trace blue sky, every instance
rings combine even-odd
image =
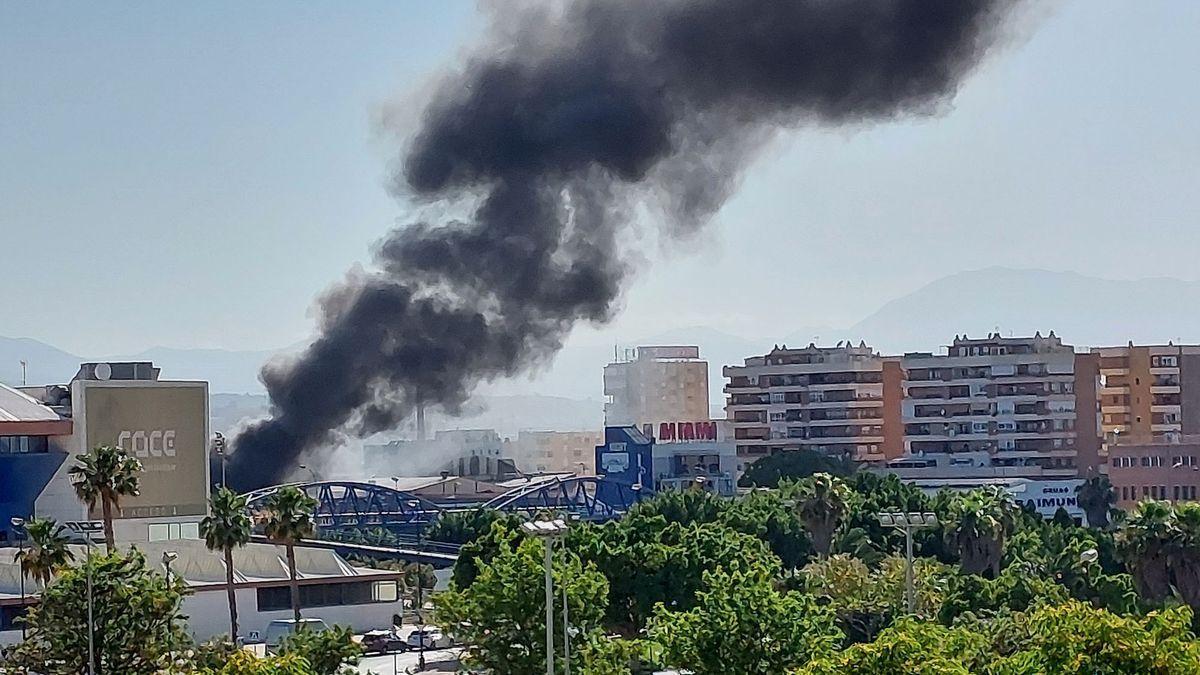
[[[419,109],[422,88],[481,36],[487,18],[473,2],[0,3],[0,335],[34,337],[83,354],[134,352],[153,345],[253,349],[282,347],[309,335],[313,297],[356,264],[368,264],[370,243],[407,213],[383,188],[399,142],[378,132],[377,120],[387,106],[410,113]],[[627,339],[700,323],[743,335],[783,334],[806,326],[850,324],[891,299],[947,274],[994,265],[1068,270],[1111,278],[1162,276],[1199,280],[1200,160],[1200,2],[1077,0],[1035,5],[1014,30],[1014,38],[965,84],[950,110],[939,116],[857,129],[788,131],[747,171],[742,189],[699,240],[678,244],[658,242],[644,230],[629,234],[627,248],[653,265],[631,282],[620,319],[605,331],[581,330],[578,340]]]

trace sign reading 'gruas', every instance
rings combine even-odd
[[[158,457],[176,457],[175,443],[176,433],[174,429],[167,430],[137,431],[123,430],[119,433],[117,445],[128,452],[139,458]]]

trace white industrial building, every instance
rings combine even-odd
[[[391,626],[394,615],[402,613],[401,573],[352,566],[331,550],[297,547],[295,552],[303,616],[307,618],[321,618],[329,625],[346,625],[358,632]],[[163,552],[172,551],[178,556],[171,566],[171,573],[186,581],[190,591],[183,604],[189,630],[198,641],[229,634],[229,622],[223,553],[208,550],[199,539],[156,542],[139,542],[135,547],[144,553],[149,563],[163,569]],[[262,543],[252,543],[233,552],[240,637],[264,636],[270,620],[291,618],[289,579],[284,547]],[[15,548],[0,549],[0,607],[16,607],[22,604],[22,586]],[[0,633],[0,645],[20,641],[20,627],[9,620]],[[36,602],[39,587],[31,578],[24,581],[25,604]],[[71,549],[78,562],[86,558],[87,547],[75,544]],[[101,544],[93,553],[103,553]]]

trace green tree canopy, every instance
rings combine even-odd
[[[851,642],[868,642],[907,610],[905,598],[905,559],[894,556],[884,559],[875,570],[859,559],[842,554],[812,563],[803,569],[803,578],[808,591],[820,598],[834,610],[840,628]],[[936,616],[940,610],[949,581],[955,574],[951,568],[935,560],[919,558],[914,561],[914,595],[917,615],[925,618]]]
[[[752,564],[727,571],[724,567],[703,573],[703,589],[698,592],[695,606],[687,611],[671,611],[660,604],[649,626],[651,638],[663,646],[663,664],[703,675],[733,673],[764,674],[784,673],[804,665],[815,656],[828,654],[842,639],[831,608],[820,606],[811,595],[799,592],[780,592],[772,584],[773,571]]]
[[[794,481],[807,478],[819,472],[841,477],[851,476],[855,469],[853,463],[848,460],[806,448],[779,452],[757,460],[748,466],[739,481],[739,485],[745,487],[756,487],[775,488],[784,480]]]
[[[11,663],[30,667],[32,672],[86,673],[88,658],[88,603],[87,576],[92,576],[94,641],[97,672],[129,675],[154,674],[166,667],[169,654],[181,656],[191,641],[187,635],[180,607],[185,589],[181,580],[167,581],[164,575],[148,566],[145,557],[133,548],[128,553],[96,556],[76,567],[64,570],[43,592],[40,603],[30,609],[28,614],[29,636],[10,657]]]
[[[514,547],[503,546],[489,561],[478,563],[478,575],[467,588],[453,587],[435,598],[436,619],[467,644],[465,659],[474,667],[497,673],[535,673],[543,671],[545,659],[544,543],[530,538],[522,538]],[[556,551],[553,573],[555,593],[554,617],[562,621],[562,597],[565,590],[571,627],[580,635],[586,635],[600,629],[609,584],[591,563],[584,565],[576,554]],[[563,651],[561,622],[556,627],[556,658],[560,658]]]

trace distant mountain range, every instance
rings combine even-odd
[[[1078,347],[1134,343],[1200,342],[1200,282],[1189,282],[1171,278],[1157,278],[1126,281],[1102,279],[1069,272],[1013,269],[995,267],[943,277],[912,293],[892,301],[839,335],[856,342],[862,339],[883,352],[936,351],[938,346],[948,344],[957,332],[981,337],[998,330],[1004,335],[1030,335],[1039,330],[1045,335],[1051,328],[1066,342]]]
[[[80,363],[90,361],[153,361],[166,371],[165,375],[173,379],[197,379],[209,381],[213,392],[262,392],[263,388],[257,377],[260,367],[274,354],[287,352],[214,350],[208,349],[176,349],[157,347],[135,354],[86,357],[72,354],[41,342],[27,338],[10,338],[0,336],[0,382],[12,385],[21,385],[23,375],[20,361],[26,361],[25,381],[31,384],[64,383],[70,380],[78,370]]]
[[[580,400],[559,397],[532,395],[476,396],[464,407],[462,416],[455,419],[432,411],[427,417],[428,430],[486,428],[494,429],[503,437],[515,438],[521,430],[551,430],[568,431],[601,429],[604,418],[604,404],[600,399]],[[212,429],[230,435],[246,423],[265,416],[268,411],[268,401],[265,394],[227,394],[215,393],[210,396]],[[395,430],[402,436],[415,437],[415,430],[408,423]]]
[[[805,346],[819,334],[821,344],[863,340],[882,352],[937,351],[957,334],[980,336],[996,331],[1018,335],[1053,331],[1076,347],[1156,342],[1200,342],[1200,315],[1192,311],[1200,305],[1200,283],[1167,278],[1121,281],[1109,280],[1073,273],[996,267],[946,276],[887,304],[847,329],[817,327],[757,338],[739,337],[704,326],[650,335],[627,344],[697,344],[710,364],[710,397],[716,404],[721,398],[721,367],[770,350],[774,345]],[[0,337],[0,382],[21,383],[20,360],[27,361],[29,383],[65,382],[73,376],[82,360],[154,360],[171,379],[208,379],[212,392],[262,394],[257,370],[275,352],[156,348],[134,355],[83,358],[31,339]],[[602,366],[614,358],[611,346],[567,347],[550,364],[527,377],[484,386],[480,397],[499,418],[513,419],[537,411],[529,425],[547,428],[592,428],[602,411]],[[780,309],[803,314],[802,303]],[[257,400],[251,407],[262,409]]]

